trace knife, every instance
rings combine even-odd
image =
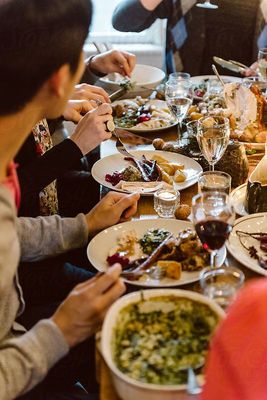
[[[217,64],[224,68],[237,73],[243,73],[247,67],[243,64],[230,60],[228,61],[223,59],[219,57],[214,56],[213,59]]]

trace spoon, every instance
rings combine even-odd
[[[223,88],[225,85],[225,84],[222,79],[215,65],[213,63],[212,65],[212,69],[218,79],[222,86]]]
[[[191,395],[197,395],[201,393],[202,392],[202,388],[199,384],[197,380],[197,377],[192,367],[189,367],[187,371],[188,371],[187,384],[187,393]]]

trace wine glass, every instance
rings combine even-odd
[[[232,229],[232,227],[235,217],[233,206],[229,200],[229,196],[223,192],[209,191],[207,192],[203,192],[193,197],[192,202],[192,206],[193,222],[197,233],[203,245],[204,249],[210,251],[211,257],[211,268],[215,268],[216,264],[215,259],[216,255],[216,251],[223,247]]]
[[[267,48],[262,48],[259,50],[258,57],[258,66],[260,74],[262,78],[266,83],[267,81]]]
[[[220,160],[224,153],[227,147],[229,142],[230,132],[230,128],[229,119],[224,117],[218,116],[208,116],[202,118],[198,121],[197,136],[197,140],[201,151],[206,160],[208,161],[210,170],[214,172],[214,165]]]
[[[166,102],[169,108],[176,119],[177,123],[178,131],[178,144],[180,144],[181,136],[181,125],[188,111],[188,110],[192,103],[193,94],[191,81],[183,79],[175,80],[177,79],[171,79],[166,83],[165,92],[165,96]]]
[[[205,0],[204,3],[197,3],[196,6],[201,8],[212,9],[216,9],[219,7],[216,5],[211,3],[210,0]]]

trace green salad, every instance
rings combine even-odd
[[[140,240],[139,242],[144,253],[148,255],[150,255],[167,237],[170,233],[170,232],[164,229],[149,229]]]
[[[203,365],[207,352],[211,336],[219,320],[218,315],[206,305],[202,303],[185,298],[170,296],[161,296],[129,305],[120,312],[113,337],[113,354],[115,363],[120,370],[133,379],[146,383],[166,385],[184,384],[187,379],[187,366],[197,367]]]

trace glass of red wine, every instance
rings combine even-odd
[[[205,249],[209,251],[211,255],[211,268],[216,268],[216,252],[223,247],[232,229],[232,227],[235,217],[234,211],[227,194],[223,192],[209,191],[208,192],[204,192],[194,197],[192,201],[192,207],[193,221],[197,233]]]

